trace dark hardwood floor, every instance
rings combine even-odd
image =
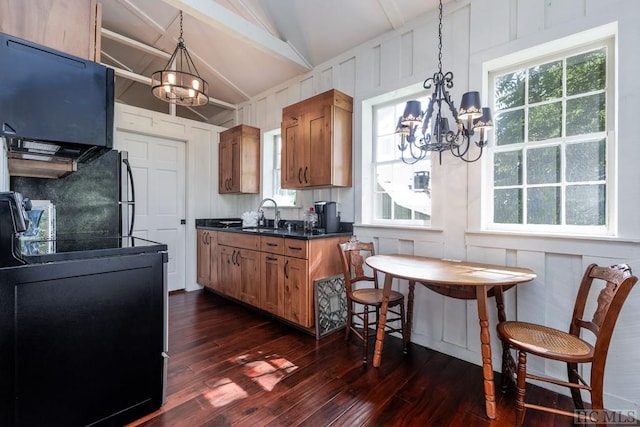
[[[161,409],[130,425],[184,427],[203,426],[449,426],[513,426],[515,418],[513,391],[504,395],[499,391],[500,377],[496,373],[497,419],[491,422],[484,413],[481,367],[414,344],[407,355],[402,355],[400,339],[386,338],[381,368],[361,366],[361,344],[354,338],[345,344],[343,330],[319,340],[280,322],[205,291],[172,294],[169,298],[170,332],[167,401]],[[525,420],[527,426],[574,426],[573,419],[529,410]],[[570,398],[531,386],[527,400],[549,403],[571,410]]]

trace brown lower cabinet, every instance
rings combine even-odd
[[[314,324],[314,297],[313,286],[315,280],[339,274],[341,270],[337,244],[349,240],[350,236],[326,237],[307,240],[273,236],[250,235],[234,232],[217,231],[217,249],[210,248],[209,258],[201,257],[201,234],[204,230],[199,228],[198,261],[198,283],[216,292],[253,306],[305,328],[312,328]],[[206,276],[207,267],[210,274],[209,282],[200,282],[200,278]],[[213,270],[217,263],[217,273]],[[212,275],[216,276],[215,280],[210,279]]]
[[[217,249],[217,232],[205,229],[197,229],[197,283],[212,289],[217,289],[218,277],[218,257],[216,253]]]

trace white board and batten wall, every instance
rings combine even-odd
[[[442,165],[433,162],[433,227],[428,229],[399,229],[361,225],[368,215],[369,195],[361,190],[371,184],[370,159],[371,135],[367,100],[412,85],[419,85],[437,69],[437,11],[316,67],[309,73],[270,90],[240,106],[238,123],[246,123],[268,131],[280,126],[282,107],[335,87],[354,97],[354,187],[345,189],[303,191],[301,195],[305,205],[311,200],[330,199],[339,201],[343,220],[356,222],[354,235],[360,239],[376,242],[379,253],[403,253],[527,267],[536,271],[538,279],[507,292],[507,317],[540,322],[567,330],[578,283],[587,265],[593,262],[605,265],[627,262],[640,274],[640,152],[637,135],[636,102],[640,95],[638,42],[640,38],[640,2],[633,0],[462,0],[445,4],[443,24],[443,69],[454,73],[453,97],[457,104],[463,92],[474,88],[486,93],[486,64],[502,57],[601,27],[612,28],[616,37],[617,77],[617,205],[618,229],[615,237],[585,238],[485,232],[481,227],[481,206],[483,198],[489,197],[482,185],[482,162],[467,165],[444,154]],[[449,299],[417,287],[412,341],[477,364],[481,362],[476,303]],[[608,408],[640,410],[640,309],[640,291],[639,287],[633,291],[622,311],[609,354],[605,387],[605,403]],[[565,367],[531,360],[531,371],[563,377]],[[499,369],[499,344],[494,332],[492,339],[494,367]],[[495,307],[492,307],[492,326],[496,320]],[[406,293],[406,283],[396,283]]]

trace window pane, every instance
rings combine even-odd
[[[391,206],[392,202],[390,196],[385,193],[377,193],[375,196],[375,203],[376,205],[375,210],[376,214],[376,218],[381,219],[391,219]]]
[[[529,188],[527,192],[527,223],[532,224],[551,224],[553,225],[560,224],[561,204],[561,195],[559,187],[536,187],[534,188]]]
[[[571,144],[566,146],[566,181],[571,182],[591,181],[604,180],[606,177],[606,143],[604,139],[602,140]]]
[[[400,152],[397,146],[400,142],[400,135],[392,134],[388,135],[377,137],[376,146],[376,161],[381,162],[397,159]]]
[[[566,132],[568,136],[605,131],[606,102],[606,98],[604,93],[567,100],[567,128]]]
[[[560,150],[560,146],[554,146],[550,147],[546,147],[527,150],[527,184],[539,184],[556,183],[560,182],[561,161]]]
[[[520,109],[513,111],[498,113],[495,120],[496,124],[495,131],[496,129],[496,144],[497,146],[524,142],[524,110]]]
[[[562,106],[560,102],[549,104],[541,105],[529,108],[529,141],[535,141],[544,140],[552,138],[559,138],[562,134]]]
[[[522,151],[520,150],[507,152],[497,153],[494,156],[494,186],[522,185]]]
[[[606,204],[605,200],[606,192],[604,183],[597,185],[586,185],[568,186],[566,190],[567,205],[566,222],[570,225],[605,225],[606,221],[605,208]]]
[[[414,165],[408,165],[398,161],[390,163],[377,165],[377,190],[384,194],[384,198],[376,199],[377,205],[376,210],[378,219],[419,219],[413,217],[419,212],[430,217],[431,209],[430,191],[427,186],[426,176],[430,174],[428,161],[419,162]],[[376,197],[382,197],[379,193]],[[416,188],[417,183],[420,188]]]
[[[376,109],[376,123],[377,127],[376,131],[376,135],[391,134],[395,132],[395,128],[398,119],[395,114],[395,107],[392,105],[383,107]]]
[[[522,224],[522,189],[496,189],[494,192],[494,223],[501,223]]]
[[[417,211],[415,211],[415,219],[417,220],[421,220],[426,221],[431,219],[430,215]]]
[[[606,77],[606,49],[602,48],[597,50],[567,58],[567,94],[572,95],[605,89]]]
[[[562,71],[563,73],[562,60],[553,62],[530,68],[529,71],[529,103],[535,103],[562,97]]]
[[[395,203],[394,204],[394,218],[397,219],[411,219],[411,210],[399,205]]]
[[[525,93],[525,76],[524,72],[517,72],[504,75],[495,79],[495,108],[498,110],[510,108],[524,105]]]

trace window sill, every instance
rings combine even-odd
[[[504,231],[488,230],[469,230],[465,233],[467,246],[516,250],[563,254],[571,254],[598,257],[628,259],[640,257],[640,240],[632,238],[627,238],[612,236],[563,235],[559,234]]]
[[[430,226],[408,225],[402,225],[380,224],[370,224],[354,223],[353,227],[356,228],[384,229],[393,230],[421,231],[422,232],[433,232],[442,233],[444,230],[440,228],[434,228]]]

